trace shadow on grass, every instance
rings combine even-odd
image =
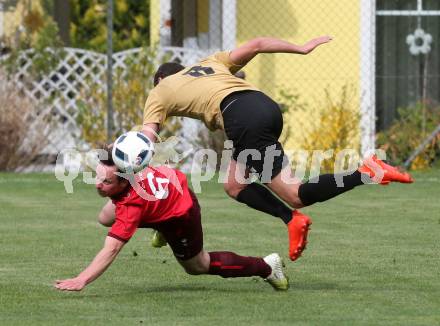
[[[298,283],[300,282],[294,282],[290,281],[290,291],[294,290],[307,291],[312,291],[333,290],[342,290],[343,288],[340,283],[317,282],[316,281],[304,282]]]
[[[232,287],[211,287],[188,285],[162,285],[164,286],[147,287],[143,288],[139,287],[126,288],[123,290],[116,293],[108,293],[106,290],[99,293],[88,293],[86,289],[80,292],[68,291],[60,291],[55,289],[53,290],[60,294],[62,299],[72,299],[79,300],[87,298],[100,298],[123,297],[124,295],[128,295],[132,298],[134,296],[141,295],[143,296],[147,294],[151,296],[155,293],[174,293],[178,294],[187,293],[198,293],[196,292],[205,293],[209,292],[228,293],[238,292],[236,293],[261,293],[261,288],[256,287],[254,288],[243,289],[242,287],[237,287],[235,291]]]

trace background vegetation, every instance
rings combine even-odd
[[[53,123],[52,115],[45,111],[41,106],[25,97],[19,92],[7,78],[6,73],[0,68],[0,105],[1,109],[0,120],[0,171],[22,171],[30,165],[43,165],[47,164],[48,158],[41,155],[43,150],[50,144],[50,134]]]
[[[71,11],[70,20],[70,43],[72,47],[87,49],[102,52],[106,52],[107,25],[106,27],[106,0],[70,0]],[[146,46],[149,42],[149,0],[129,1],[131,0],[114,0],[114,27],[113,40],[115,52],[138,47]]]
[[[312,104],[303,102],[300,96],[289,91],[281,90],[277,97],[282,109],[283,115],[308,114],[313,114],[318,112],[318,119],[310,119],[307,124],[300,123],[302,121],[295,120],[294,126],[288,125],[283,131],[280,141],[285,144],[294,131],[293,128],[300,130],[300,142],[296,145],[296,149],[304,151],[308,154],[306,166],[309,171],[312,163],[312,155],[314,151],[319,150],[324,152],[328,150],[333,150],[333,154],[323,161],[321,167],[321,171],[331,172],[335,170],[335,164],[336,156],[341,150],[350,149],[360,152],[360,134],[359,130],[360,120],[360,114],[356,107],[353,105],[356,93],[354,88],[345,85],[338,94],[331,94],[327,88],[325,91],[325,101],[322,103],[316,103]],[[293,160],[302,160],[298,153],[293,156]],[[343,168],[343,166],[337,166],[336,170]]]
[[[132,58],[127,64],[127,69],[123,70],[119,69],[114,80],[113,100],[114,110],[114,118],[115,126],[114,133],[117,137],[124,132],[142,124],[142,115],[146,98],[149,92],[153,87],[153,76],[156,70],[156,50],[144,48],[137,56]],[[92,146],[106,142],[106,127],[107,115],[106,102],[107,98],[105,93],[100,86],[94,83],[89,83],[93,86],[83,90],[81,99],[78,103],[79,110],[77,118],[77,121],[81,129],[81,138]]]
[[[398,109],[400,118],[395,120],[391,126],[386,130],[377,134],[377,144],[386,151],[391,160],[396,164],[402,164],[423,141],[437,126],[440,122],[440,106],[438,105],[419,103],[412,107]],[[433,139],[414,160],[411,165],[411,169],[424,169],[429,167],[437,161],[440,157],[440,134],[437,134]]]

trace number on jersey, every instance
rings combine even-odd
[[[167,198],[169,194],[168,187],[169,183],[169,179],[157,177],[155,177],[153,173],[149,172],[147,175],[148,184],[151,190],[153,195],[158,199],[165,199]],[[157,185],[157,189],[155,184],[156,183]],[[155,183],[153,182],[154,179]]]
[[[210,75],[215,73],[215,71],[210,67],[197,66],[193,66],[186,72],[182,75],[189,75],[193,77],[198,77]]]

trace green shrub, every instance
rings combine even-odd
[[[154,48],[144,48],[138,55],[127,59],[125,69],[118,68],[113,83],[114,138],[128,130],[140,130],[143,120],[143,113],[145,102],[148,96],[149,92],[153,87],[153,77],[156,70],[157,56],[157,50]],[[106,91],[102,86],[90,81],[89,83],[90,87],[81,91],[81,98],[77,103],[79,110],[77,117],[77,122],[81,130],[81,139],[93,147],[101,145],[107,141],[107,98]],[[165,139],[174,134],[180,127],[180,122],[178,118],[170,118],[165,123],[159,135]],[[168,57],[166,54],[160,61],[167,61]]]
[[[300,96],[295,92],[281,87],[278,93],[275,97],[275,99],[279,105],[283,116],[284,121],[287,121],[289,115],[297,113],[298,115],[307,110],[307,105],[300,100]],[[283,127],[283,131],[280,137],[280,143],[285,147],[287,142],[292,135],[292,125],[286,122]]]
[[[12,40],[7,40],[10,46],[11,50],[6,60],[0,61],[0,63],[6,70],[9,76],[17,73],[20,67],[26,63],[21,58],[22,52],[29,49],[34,49],[31,55],[32,59],[32,64],[30,72],[31,79],[36,80],[41,78],[57,67],[59,63],[63,58],[65,54],[62,47],[62,43],[58,35],[58,27],[51,17],[42,15],[39,11],[30,11],[24,18],[24,33],[18,33],[18,38],[16,45],[12,46]]]
[[[386,130],[377,134],[377,146],[385,150],[387,154],[387,158],[393,163],[397,165],[402,164],[423,141],[437,126],[440,122],[440,106],[426,105],[419,103],[412,107],[402,108],[398,109],[399,118],[395,120],[391,126]],[[436,159],[440,157],[440,135],[437,135],[414,160],[411,165],[411,169],[421,169],[429,167]]]
[[[154,65],[156,55],[154,50],[149,50],[145,48],[138,55],[138,60],[130,59],[126,62],[127,68],[123,70],[118,68],[113,84],[114,129],[114,136],[119,135],[142,123],[144,104],[150,90],[153,86],[152,81],[156,66]],[[90,80],[90,87],[82,90],[81,94],[81,98],[77,103],[79,110],[77,117],[77,121],[81,129],[81,133],[82,139],[91,145],[95,146],[106,142],[107,136],[107,102],[106,89]]]
[[[106,51],[107,25],[106,18],[107,0],[70,0],[71,9],[70,16],[70,34],[71,46],[73,47],[91,50],[103,53]],[[113,16],[113,46],[115,52],[121,51],[132,48],[142,47],[149,43],[150,35],[150,31],[149,12],[150,4],[149,0],[118,0],[114,1]]]
[[[333,156],[323,161],[321,167],[322,171],[334,171],[336,155],[342,150],[347,149],[352,149],[359,152],[360,148],[360,114],[358,109],[355,105],[356,101],[356,90],[352,87],[344,86],[336,97],[330,93],[328,89],[325,90],[325,99],[323,103],[317,103],[312,105],[301,102],[299,96],[287,91],[282,91],[278,97],[282,105],[283,111],[295,114],[294,121],[294,125],[287,125],[280,140],[284,143],[287,140],[293,128],[301,130],[298,143],[297,150],[303,150],[309,154],[307,160],[308,160],[307,167],[311,167],[313,151],[318,150],[322,151],[333,150]],[[318,119],[311,119],[307,112],[319,112]]]

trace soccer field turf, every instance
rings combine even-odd
[[[202,185],[203,192],[199,196],[202,208],[206,250],[232,250],[243,255],[266,255],[276,251],[284,257],[291,286],[288,292],[276,292],[259,278],[223,279],[217,276],[191,276],[186,274],[173,258],[169,248],[153,249],[149,244],[151,230],[140,229],[103,276],[78,293],[57,292],[52,286],[53,280],[76,276],[101,248],[107,230],[96,223],[96,215],[105,201],[96,194],[93,186],[78,181],[74,185],[74,194],[66,194],[63,185],[52,175],[33,174],[29,175],[0,174],[0,215],[1,219],[0,278],[0,325],[276,325],[440,325],[440,170],[414,174],[417,182],[413,185],[363,186],[332,200],[303,210],[311,216],[314,222],[305,256],[294,262],[287,260],[287,233],[282,221],[250,209],[228,198],[219,183],[211,182]]]

